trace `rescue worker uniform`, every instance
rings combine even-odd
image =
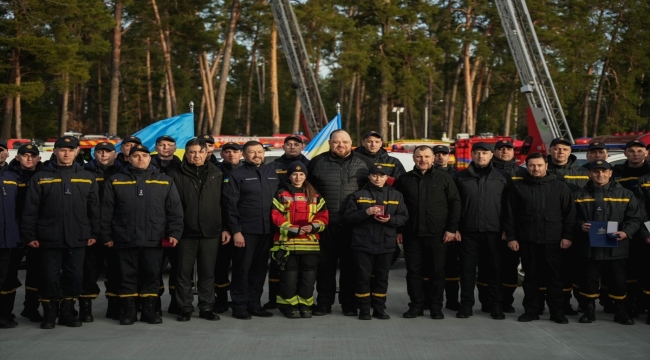
[[[136,146],[138,145],[142,145],[142,141],[138,137],[131,135],[122,140],[122,144],[129,143],[133,143],[135,147]],[[120,152],[117,156],[116,160],[123,164],[127,164],[128,162],[125,158],[124,154]]]
[[[443,303],[443,292],[449,282],[452,286],[459,281],[445,281],[451,274],[446,271],[447,250],[450,244],[442,242],[445,232],[456,233],[461,212],[460,196],[452,176],[447,173],[431,168],[422,173],[417,167],[397,179],[395,189],[402,193],[409,213],[408,221],[402,228],[404,253],[407,271],[407,291],[410,299],[409,310],[403,316],[407,318],[412,318],[421,314],[423,309],[429,309],[431,317],[438,319],[445,318],[441,311]],[[457,301],[458,287],[453,293],[448,291],[447,298]],[[451,269],[458,271],[456,257],[456,267]]]
[[[355,192],[350,196],[345,208],[344,217],[345,221],[351,225],[353,233],[351,247],[354,253],[356,282],[355,291],[356,304],[359,309],[359,320],[370,320],[370,308],[374,309],[372,316],[381,319],[390,319],[389,315],[385,313],[389,271],[391,266],[392,254],[396,246],[397,228],[405,225],[409,215],[402,194],[386,184],[381,188],[369,182],[360,190]],[[373,216],[367,214],[367,209],[376,205],[384,206],[384,215],[390,215],[389,220],[385,223],[378,222]],[[385,174],[381,164],[371,169],[371,173],[380,173]]]
[[[277,229],[273,239],[272,262],[282,262],[282,258],[276,256],[280,250],[286,251],[286,263],[278,264],[279,274],[279,287],[276,302],[282,313],[289,318],[311,318],[311,308],[315,302],[313,296],[319,257],[319,235],[325,228],[329,220],[329,215],[325,201],[317,192],[309,199],[304,186],[298,188],[289,183],[285,183],[277,192],[273,201],[272,220]],[[296,161],[287,166],[288,172],[287,176],[294,172],[302,172],[307,174],[307,168],[302,162]],[[312,227],[310,232],[301,234],[301,228],[308,225]]]
[[[339,302],[345,315],[352,316],[357,315],[354,293],[355,283],[353,254],[351,248],[352,232],[350,226],[344,223],[343,214],[348,198],[352,193],[362,188],[368,181],[368,170],[375,164],[359,152],[352,151],[349,156],[342,158],[328,152],[318,155],[311,160],[308,166],[309,173],[308,180],[316,188],[326,201],[329,211],[330,221],[326,230],[321,234],[320,245],[320,257],[317,275],[317,305],[314,309],[313,314],[319,316],[331,313],[331,307],[335,302],[337,265],[340,260],[339,292]]]
[[[233,316],[239,319],[249,319],[251,315],[266,317],[273,315],[262,308],[260,301],[266,276],[270,246],[272,242],[272,232],[271,211],[273,204],[273,199],[279,185],[279,178],[272,167],[266,165],[256,166],[245,161],[242,165],[232,170],[223,193],[223,206],[229,229],[233,235],[240,232],[245,240],[245,246],[240,248],[235,246],[232,263],[233,269],[231,289]]]
[[[285,154],[271,162],[269,165],[275,168],[275,171],[279,178],[280,184],[287,184],[289,183],[287,170],[290,164],[296,161],[300,162],[306,167],[309,163],[309,159],[302,154],[296,157],[290,157]],[[270,261],[268,277],[269,302],[263,305],[265,309],[272,309],[277,308],[276,300],[280,281],[279,278],[279,269],[275,261]],[[301,144],[303,140],[296,136],[290,136],[284,141],[290,140],[299,141]]]
[[[523,283],[524,293],[523,305],[525,312],[519,319],[520,323],[539,319],[539,289],[540,279],[544,279],[544,283],[547,287],[547,300],[553,321],[563,324],[568,323],[563,310],[562,270],[562,252],[567,250],[560,247],[561,239],[572,240],[575,223],[575,208],[571,191],[568,185],[556,179],[555,175],[547,174],[542,177],[534,177],[526,173],[521,181],[515,181],[508,195],[508,202],[504,225],[507,241],[516,240],[519,244],[519,250],[525,275]]]
[[[9,167],[0,168],[0,188],[1,186],[0,201],[1,205],[0,210],[0,244],[0,288],[5,288],[5,282],[10,271],[10,263],[12,255],[12,250],[17,249],[20,244],[19,219],[19,214],[16,212],[19,187],[25,187],[16,172],[8,171]],[[0,316],[0,329],[12,328],[18,325],[11,316],[11,311],[7,312],[3,306]],[[16,291],[15,288],[13,290],[0,292],[1,299],[12,299],[11,307],[12,309]],[[9,304],[1,304],[5,306]]]
[[[489,294],[487,299],[493,319],[503,319],[501,265],[502,241],[504,207],[508,189],[511,183],[510,175],[493,167],[491,163],[481,169],[472,162],[468,168],[455,174],[454,178],[461,197],[461,216],[459,230],[461,237],[460,267],[461,271],[461,310],[455,315],[460,318],[466,318],[473,315],[472,308],[474,304],[474,288],[476,284],[476,269],[479,265],[479,272],[485,272]],[[482,143],[476,143],[472,149],[483,148],[489,151],[489,145]]]
[[[154,325],[163,321],[155,310],[160,284],[160,274],[162,263],[162,239],[172,237],[180,239],[183,232],[183,210],[177,190],[171,178],[159,172],[150,165],[146,170],[136,169],[128,165],[106,180],[102,205],[101,227],[103,244],[113,240],[113,246],[118,260],[120,276],[117,293],[120,298],[120,325],[132,325],[136,317],[135,298],[139,297],[143,299],[141,320]],[[131,150],[131,155],[136,151],[149,152],[141,144]]]
[[[642,287],[640,284],[641,277],[646,277],[650,275],[643,275],[643,268],[648,259],[645,249],[647,245],[645,239],[649,237],[650,233],[645,226],[640,226],[639,231],[633,235],[633,239],[630,243],[630,250],[626,265],[627,277],[626,281],[628,294],[626,301],[628,312],[631,317],[637,317],[639,311],[645,310],[645,304],[643,304]],[[614,176],[623,187],[631,191],[636,195],[637,199],[643,208],[644,197],[639,187],[639,179],[645,175],[650,174],[650,164],[644,162],[642,166],[638,168],[629,167],[627,160],[625,163],[614,167]],[[646,147],[640,140],[635,140],[627,144],[630,146],[639,146],[637,145],[630,145],[637,143],[641,146]]]
[[[650,261],[644,261],[641,265],[639,273],[641,299],[641,309],[645,308],[647,312],[646,324],[650,325]],[[642,195],[642,202],[640,205],[644,210],[646,215],[643,220],[648,220],[648,214],[650,214],[650,174],[646,174],[638,179],[639,186],[639,190]],[[643,259],[650,259],[650,244],[646,242],[646,239],[641,239],[642,243],[640,252]],[[645,228],[644,223],[640,227]]]
[[[199,316],[208,320],[220,320],[213,310],[215,303],[214,280],[215,266],[221,241],[222,226],[221,201],[223,174],[215,165],[206,160],[203,165],[194,165],[184,159],[179,168],[171,171],[168,175],[173,179],[179,193],[183,208],[184,220],[183,239],[179,242],[178,249],[176,289],[176,300],[180,310],[178,321],[188,321],[194,309],[193,304],[194,296],[192,286],[195,261],[197,265],[198,284],[197,282]]]
[[[55,161],[48,161],[31,179],[26,196],[21,225],[21,234],[23,243],[28,244],[33,241],[37,240],[42,251],[42,284],[39,294],[44,310],[44,318],[40,328],[54,329],[57,305],[60,301],[59,324],[77,328],[81,323],[74,312],[74,303],[80,296],[82,291],[83,267],[85,252],[89,239],[98,239],[99,231],[99,208],[98,187],[94,176],[77,163],[70,166],[61,166]],[[56,141],[55,148],[69,147],[74,149],[78,147],[78,139],[66,135]],[[99,243],[92,246],[101,246]]]
[[[82,293],[80,299],[80,318],[82,322],[92,322],[94,319],[92,313],[92,300],[96,299],[99,295],[100,289],[97,282],[101,273],[104,272],[105,295],[108,301],[106,318],[116,318],[119,316],[117,291],[119,285],[117,281],[119,277],[117,258],[114,249],[99,245],[97,246],[90,246],[86,250],[83,273]],[[93,159],[83,167],[84,169],[94,175],[98,186],[99,202],[103,201],[104,187],[107,179],[121,170],[123,164],[116,160],[109,166],[105,166]],[[102,149],[112,151],[116,150],[111,143],[104,142],[99,144],[95,148],[96,151]]]
[[[626,284],[626,260],[629,256],[630,242],[634,241],[632,237],[642,225],[642,213],[637,200],[633,193],[626,189],[612,178],[609,183],[602,187],[596,187],[590,180],[585,187],[574,192],[577,214],[576,218],[578,231],[577,243],[580,256],[586,260],[584,265],[582,277],[583,281],[580,287],[580,294],[587,299],[584,309],[584,314],[580,319],[580,323],[589,323],[595,321],[594,302],[598,295],[599,279],[606,279],[609,286],[609,297],[613,299],[615,304],[615,316],[614,320],[623,324],[634,324],[633,320],[629,316],[624,306],[624,301],[627,295]],[[609,221],[618,222],[619,231],[624,231],[628,236],[622,240],[618,241],[618,247],[592,247],[589,238],[589,234],[582,229],[582,225],[592,221]],[[599,167],[611,168],[607,161],[598,161],[591,164],[592,169]]]
[[[217,254],[215,269],[214,283],[215,297],[215,304],[214,311],[219,314],[228,311],[228,294],[231,284],[229,273],[234,249],[234,241],[231,241],[224,245],[221,245]],[[241,165],[241,162],[235,165],[221,161],[217,166],[221,171],[223,175],[222,193],[228,183],[232,169]],[[222,212],[222,222],[223,230],[230,231],[228,225],[225,212]]]
[[[32,322],[40,322],[44,319],[40,314],[38,309],[40,305],[38,294],[42,272],[41,268],[42,258],[40,249],[21,245],[11,250],[11,257],[4,284],[0,288],[0,318],[14,318],[13,312],[17,289],[23,285],[18,278],[18,272],[25,256],[26,262],[25,289],[24,308],[20,315],[28,319]],[[17,221],[20,224],[28,186],[31,178],[43,165],[39,162],[33,170],[23,169],[17,159],[13,159],[4,170],[12,172],[18,179],[16,210]],[[38,147],[32,145],[22,145],[17,152],[22,155],[29,152],[33,155],[39,155]]]

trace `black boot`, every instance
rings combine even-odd
[[[162,305],[160,296],[159,296],[154,299],[156,299],[154,309],[154,311],[158,317],[162,317]],[[172,296],[172,301],[174,304],[177,309],[178,307],[178,306],[175,299],[175,295],[173,293]],[[172,303],[170,303],[170,307],[172,307]],[[180,314],[180,309],[178,311]],[[168,312],[170,312],[168,308]]]
[[[60,305],[58,325],[64,325],[70,327],[78,327],[82,326],[82,323],[74,313],[74,307],[75,301],[72,299],[61,300]]]
[[[625,306],[624,301],[615,301],[614,306],[615,308],[615,312],[614,321],[624,325],[632,325],[636,324],[634,322],[627,312]]]
[[[0,319],[7,321],[13,321],[15,317],[12,313],[13,311],[16,294],[16,290],[11,293],[5,294],[0,295]]]
[[[214,310],[216,313],[220,314],[228,311],[228,291],[219,289],[214,293],[216,294]]]
[[[107,299],[108,304],[105,317],[111,319],[115,320],[119,320],[120,319],[120,315],[119,298],[111,296],[107,297]]]
[[[596,320],[595,315],[595,304],[594,300],[587,300],[584,305],[584,313],[579,320],[580,323],[591,323]]]
[[[30,290],[26,290],[25,295],[25,299],[23,303],[24,308],[20,315],[28,319],[32,322],[42,322],[43,318],[40,314],[38,309],[40,304],[38,297],[38,292]]]
[[[158,297],[144,297],[143,300],[143,306],[141,315],[140,320],[142,322],[146,322],[150,324],[158,324],[162,323],[161,317],[156,313],[155,308]]]
[[[40,326],[41,329],[54,329],[57,315],[56,306],[55,306],[58,302],[54,300],[47,301],[41,302],[44,310],[44,316]]]
[[[92,313],[92,299],[88,298],[80,298],[79,303],[79,312],[80,316],[79,317],[82,322],[93,322],[94,320]]]
[[[136,310],[135,305],[135,297],[127,297],[119,299],[120,303],[120,325],[133,325],[137,318]]]

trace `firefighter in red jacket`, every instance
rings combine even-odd
[[[311,308],[314,302],[313,295],[319,258],[319,233],[323,231],[328,223],[329,216],[325,201],[310,183],[306,181],[307,169],[301,161],[295,161],[288,166],[287,173],[289,181],[279,189],[273,201],[272,220],[277,229],[274,238],[274,246],[271,250],[272,256],[280,267],[280,283],[276,300],[279,309],[286,317],[291,319],[312,317]]]

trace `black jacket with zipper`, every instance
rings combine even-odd
[[[501,232],[503,228],[503,219],[508,190],[512,182],[508,173],[493,167],[491,163],[484,168],[478,168],[473,161],[468,168],[453,175],[461,198],[461,215],[459,228],[461,233],[465,231],[470,232]]]
[[[544,243],[560,243],[561,239],[573,240],[573,233],[575,229],[575,208],[572,193],[568,185],[556,179],[554,175],[548,173],[543,177],[533,177],[527,173],[523,175],[523,180],[514,182],[508,194],[508,204],[504,225],[508,241],[515,240],[521,242]]]
[[[550,154],[548,157],[548,173],[555,175],[558,180],[566,183],[571,188],[572,192],[584,187],[589,180],[588,174],[588,170],[579,165],[575,155],[570,155],[568,161],[565,165],[558,165],[553,162]]]
[[[167,175],[172,178],[180,196],[184,215],[184,224],[183,237],[188,238],[213,238],[220,237],[222,229],[221,198],[223,175],[220,169],[212,163],[207,160],[203,166],[198,167],[184,160],[180,166],[170,171]]]
[[[406,171],[400,160],[394,157],[390,156],[388,152],[384,148],[380,148],[375,154],[371,154],[362,146],[355,148],[354,152],[356,152],[365,156],[369,159],[376,165],[380,165],[389,171],[388,175],[397,179],[401,176],[406,173]]]
[[[77,163],[70,166],[60,166],[54,161],[47,161],[31,179],[27,190],[21,224],[21,237],[25,244],[37,239],[41,247],[50,248],[67,248],[86,247],[88,239],[97,239],[100,233],[99,222],[99,208],[98,187],[94,176]]]
[[[395,250],[396,244],[397,228],[405,224],[409,215],[401,193],[387,185],[381,188],[369,183],[362,189],[355,192],[350,196],[345,208],[344,217],[346,223],[352,225],[353,233],[351,245],[351,249],[374,254],[391,253]],[[384,205],[384,215],[390,215],[390,219],[385,223],[381,223],[366,213],[367,209],[376,205]]]
[[[443,171],[432,169],[427,170],[423,175],[419,169],[415,168],[399,178],[396,182],[394,187],[403,194],[404,200],[409,211],[409,219],[402,229],[404,234],[423,237],[443,234],[446,231],[454,233],[458,230],[458,225],[461,213],[461,202],[458,190],[452,176]]]
[[[289,184],[287,170],[290,164],[295,161],[300,161],[307,167],[309,163],[309,159],[302,154],[296,157],[289,157],[284,154],[269,164],[269,166],[273,167],[280,180],[281,185]]]
[[[183,233],[183,209],[178,192],[172,180],[169,176],[162,174],[155,168],[151,166],[145,170],[134,169],[129,164],[119,172],[106,180],[104,195],[102,202],[101,239],[103,243],[114,241],[114,248],[160,247],[162,238],[173,237],[180,240]]]

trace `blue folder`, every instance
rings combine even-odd
[[[591,225],[589,231],[590,247],[618,247],[618,242],[617,238],[612,235],[614,232],[618,231],[618,222],[594,221],[588,221]]]

